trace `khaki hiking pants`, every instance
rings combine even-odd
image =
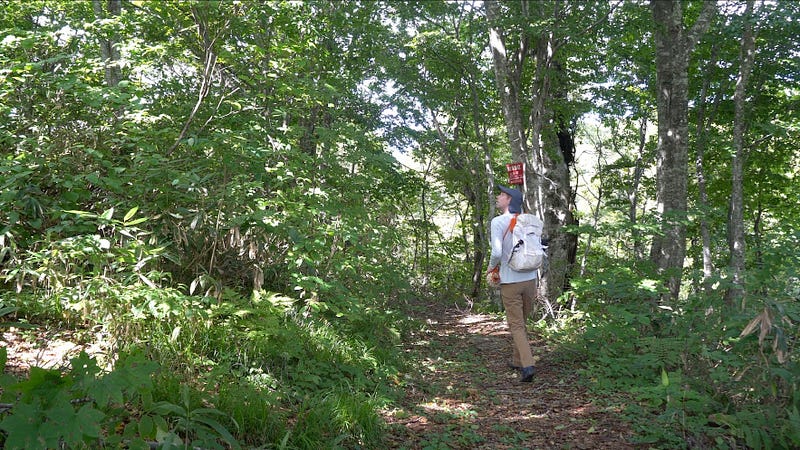
[[[531,280],[517,283],[501,284],[500,288],[503,304],[506,312],[508,327],[513,339],[513,350],[512,361],[513,365],[520,367],[534,366],[534,362],[530,345],[528,339],[526,325],[526,320],[530,316],[533,303],[536,293],[538,280]]]

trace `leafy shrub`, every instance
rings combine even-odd
[[[30,319],[63,320],[101,331],[111,358],[121,351],[145,347],[147,356],[162,368],[146,404],[134,405],[136,412],[125,415],[125,420],[136,425],[125,426],[125,438],[155,439],[173,446],[185,441],[211,448],[235,443],[237,438],[254,445],[282,442],[303,442],[310,434],[327,439],[333,434],[349,442],[374,442],[376,431],[376,401],[362,402],[366,392],[393,395],[385,379],[396,376],[398,332],[393,326],[402,327],[402,318],[380,304],[388,299],[364,300],[340,283],[327,283],[312,277],[298,278],[308,296],[302,302],[279,293],[258,291],[248,298],[206,276],[197,279],[188,290],[207,295],[186,295],[186,290],[169,286],[169,278],[154,269],[165,253],[143,239],[148,235],[135,227],[132,210],[121,220],[115,219],[112,210],[99,215],[75,212],[76,217],[94,225],[96,232],[36,244],[37,250],[6,270],[6,278],[19,284],[21,293],[5,296]],[[334,414],[323,410],[340,408],[338,419],[327,424],[321,435],[312,429],[314,425],[303,421],[302,430],[295,425],[301,415]],[[345,392],[359,400],[349,401],[345,395],[308,403],[309,392]],[[100,422],[108,416],[90,415],[80,420]],[[52,425],[43,413],[29,420]],[[251,392],[256,398],[243,398],[241,392]],[[202,386],[220,386],[215,393]],[[372,293],[370,283],[360,293]],[[69,439],[90,439],[94,436],[75,436]],[[242,386],[236,392],[228,386]]]
[[[212,448],[222,448],[217,439],[223,439],[235,449],[238,445],[227,430],[208,416],[223,414],[218,411],[206,408],[187,411],[165,402],[152,403],[152,377],[159,366],[138,356],[122,357],[113,371],[105,372],[100,370],[95,360],[84,353],[72,360],[68,373],[31,367],[29,378],[18,382],[6,378],[2,380],[3,401],[11,405],[0,422],[0,428],[4,433],[3,445],[7,448],[76,448],[102,446],[137,448],[142,449],[150,448],[149,442],[156,442],[166,449],[171,444],[182,448],[186,444],[179,434],[198,435],[204,439],[194,440]],[[5,363],[5,347],[0,351],[3,370]],[[179,418],[170,425],[167,420],[172,416]]]
[[[637,431],[636,441],[662,447],[711,447],[792,448],[797,446],[798,370],[797,357],[792,351],[797,341],[797,303],[792,295],[792,271],[785,278],[770,275],[765,283],[753,279],[750,286],[759,286],[745,305],[725,306],[723,284],[718,291],[692,294],[668,305],[654,302],[660,292],[640,274],[614,263],[596,269],[590,278],[574,281],[576,297],[581,308],[571,326],[583,331],[568,347],[585,358],[584,373],[592,388],[624,403],[626,414]]]

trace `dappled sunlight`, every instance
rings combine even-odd
[[[494,322],[494,318],[490,316],[484,315],[480,315],[470,314],[463,317],[462,319],[458,320],[458,323],[466,325],[470,325],[478,323]]]
[[[8,351],[8,359],[6,367],[10,373],[26,376],[31,367],[37,367],[45,369],[62,369],[69,366],[70,360],[78,356],[81,352],[85,352],[90,356],[106,360],[111,347],[111,343],[105,340],[100,336],[94,336],[96,342],[86,343],[81,341],[88,340],[89,336],[82,336],[66,331],[61,332],[39,328],[31,330],[22,330],[11,327],[8,332],[0,333],[0,339]]]
[[[0,428],[0,448],[526,449],[647,447],[658,448],[800,448],[798,330],[800,323],[800,170],[797,60],[800,54],[800,2],[511,0],[467,1],[145,1],[5,0],[0,45]],[[517,313],[516,282],[535,277],[514,261],[541,241],[549,258],[536,271],[537,287],[524,296],[525,334]]]
[[[574,408],[570,411],[570,415],[576,416],[586,414],[587,410],[592,407],[591,403],[586,405],[582,405],[576,408]]]
[[[465,414],[468,415],[473,414],[472,409],[474,406],[470,403],[465,403],[452,399],[436,397],[433,401],[420,404],[419,407],[427,411],[434,412],[438,412],[452,414],[460,416]]]
[[[606,410],[594,404],[573,366],[553,357],[553,348],[532,334],[537,369],[533,383],[518,383],[519,373],[508,366],[510,355],[509,333],[502,315],[477,314],[438,304],[422,309],[424,317],[419,317],[429,325],[416,340],[425,339],[426,346],[412,345],[411,351],[419,354],[415,359],[421,363],[405,375],[406,395],[401,408],[384,412],[384,418],[390,426],[393,442],[404,448],[479,448],[483,449],[514,448],[557,448],[568,443],[580,448],[632,448],[627,439],[630,431],[621,421],[619,411]]]

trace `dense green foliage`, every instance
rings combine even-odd
[[[343,10],[332,4],[269,3],[262,5],[154,2],[125,4],[119,16],[96,17],[90,3],[18,3],[3,7],[3,112],[0,210],[2,214],[3,304],[18,307],[17,319],[53,328],[73,327],[103,338],[105,367],[114,364],[119,377],[135,376],[119,354],[141,352],[160,366],[150,394],[155,402],[138,403],[115,394],[110,402],[77,388],[59,390],[59,403],[40,404],[35,412],[16,406],[0,425],[13,449],[26,433],[14,424],[34,414],[55,433],[62,425],[50,411],[88,395],[95,400],[75,412],[82,423],[114,415],[108,408],[127,410],[113,419],[141,425],[138,433],[125,432],[124,437],[166,442],[178,435],[206,447],[210,437],[233,439],[228,430],[244,445],[279,444],[295,447],[366,445],[380,437],[376,407],[393,393],[386,381],[396,376],[399,361],[394,349],[398,338],[392,306],[408,290],[402,260],[400,209],[418,190],[414,174],[402,173],[376,136],[377,112],[357,91],[366,59],[356,60],[343,55],[335,42],[369,25],[371,8]],[[102,39],[114,39],[121,51],[122,80],[115,86],[105,83],[97,48]],[[112,445],[115,426],[107,425],[62,438],[70,445],[99,437]],[[80,384],[95,373],[42,376],[42,390]],[[162,422],[143,424],[151,410]],[[346,22],[350,13],[361,17],[357,23]],[[3,393],[11,400],[16,389]]]
[[[10,1],[0,9],[0,319],[23,338],[41,330],[70,330],[100,350],[74,359],[66,370],[32,368],[26,380],[3,375],[0,438],[7,448],[186,445],[208,448],[380,448],[384,430],[379,411],[400,395],[406,365],[399,344],[410,324],[400,311],[405,296],[417,295],[494,307],[481,283],[494,181],[502,182],[509,150],[487,45],[488,29],[481,7],[470,2],[217,2],[125,1],[117,15],[107,2]],[[644,2],[626,1],[619,4],[568,2],[557,18],[541,7],[536,24],[521,24],[509,15],[509,27],[563,30],[563,100],[549,108],[576,119],[579,150],[574,166],[581,226],[568,230],[581,238],[568,293],[551,301],[553,321],[538,324],[583,364],[587,384],[624,405],[640,441],[657,447],[788,448],[800,446],[800,362],[796,353],[800,315],[798,98],[798,6],[793,2],[764,3],[756,10],[757,54],[748,97],[745,176],[746,294],[741,304],[725,301],[730,284],[728,227],[735,86],[743,18],[737,1],[726,4],[690,59],[690,151],[704,177],[707,199],[701,202],[698,178],[689,179],[688,253],[679,300],[662,304],[663,278],[645,257],[660,220],[654,207],[655,93],[651,17]],[[703,273],[703,250],[710,252],[714,275]],[[700,240],[702,218],[711,232],[710,249]],[[696,17],[699,2],[686,1],[686,17]],[[2,348],[0,367],[10,358]]]

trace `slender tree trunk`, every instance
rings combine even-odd
[[[211,91],[213,76],[216,70],[218,57],[214,49],[215,42],[222,32],[228,26],[229,20],[212,37],[209,28],[209,20],[207,15],[202,8],[195,6],[191,7],[192,14],[198,33],[202,40],[203,55],[202,53],[204,68],[202,74],[198,91],[198,98],[192,110],[186,120],[178,136],[172,146],[166,151],[166,155],[171,155],[178,147],[187,134],[191,125],[205,100]]]
[[[106,39],[100,39],[100,51],[102,60],[105,67],[105,78],[107,87],[116,87],[121,80],[122,76],[119,64],[120,56],[118,45],[119,45],[119,39],[118,34],[114,33]],[[105,19],[108,17],[118,17],[121,13],[121,0],[109,0],[105,1],[106,9],[103,8],[103,1],[99,0],[93,0],[92,5],[95,15],[99,19]]]
[[[759,270],[763,270],[764,264],[763,251],[762,223],[765,212],[763,205],[759,198],[754,216],[753,233],[753,239],[755,248],[754,261],[755,267]],[[766,287],[762,287],[763,291],[763,295],[767,295]]]
[[[603,172],[602,152],[603,154],[602,145],[598,135],[598,140],[595,144],[597,155],[597,172],[599,179],[597,194],[595,197],[595,205],[592,209],[592,228],[596,228],[600,218],[603,199],[603,191],[604,181],[602,177]],[[593,235],[589,233],[581,260],[580,269],[580,276],[584,277],[586,273],[587,262],[593,240]],[[574,298],[571,305],[571,309],[574,309],[576,305]]]
[[[637,211],[639,198],[638,194],[644,167],[644,155],[646,147],[646,132],[648,120],[646,116],[642,116],[639,129],[639,143],[638,154],[634,170],[632,183],[628,195],[630,207],[629,208],[629,219],[630,223],[633,227],[632,235],[633,239],[633,252],[634,256],[637,260],[641,258],[643,253],[640,233],[635,226],[638,221]]]
[[[430,221],[427,210],[427,206],[428,202],[427,197],[428,184],[426,181],[423,185],[421,196],[421,204],[423,225],[425,223],[423,246],[424,261],[423,280],[423,285],[427,287],[430,271],[430,229],[427,225]],[[424,180],[427,180],[431,170],[433,161],[431,157],[424,172]]]
[[[480,288],[484,281],[484,268],[485,250],[489,245],[490,223],[481,213],[486,210],[483,198],[488,199],[489,207],[489,218],[494,216],[494,204],[491,194],[484,197],[479,190],[475,196],[473,208],[474,254],[474,264],[472,277],[473,287],[471,296],[475,301],[480,294]],[[494,176],[491,166],[491,152],[485,130],[485,121],[480,109],[480,98],[475,77],[471,73],[467,78],[470,88],[470,94],[472,102],[472,123],[474,136],[481,144],[483,152],[478,155],[473,163],[476,169],[483,164],[487,179],[487,183],[484,187],[480,181],[476,180],[478,186],[490,192],[494,183]]]
[[[752,13],[754,0],[748,0],[745,11],[743,37],[741,42],[740,63],[740,69],[734,95],[734,126],[733,141],[734,153],[732,163],[732,187],[729,219],[730,266],[732,277],[732,286],[725,297],[729,307],[737,301],[743,301],[745,292],[744,288],[745,254],[743,183],[744,137],[746,125],[745,110],[745,99],[748,81],[754,64],[755,48],[755,40],[752,23]]]
[[[665,276],[671,299],[678,299],[686,250],[686,227],[688,168],[688,73],[689,57],[700,35],[705,32],[716,9],[716,2],[705,2],[703,11],[688,34],[683,25],[683,13],[680,1],[652,0],[651,5],[655,26],[656,66],[657,72],[658,132],[657,168],[657,196],[658,210],[661,216],[661,234],[655,237],[652,244],[650,258]]]
[[[699,101],[697,109],[697,118],[695,134],[696,140],[695,166],[699,199],[699,207],[702,212],[700,216],[700,222],[702,253],[703,279],[702,286],[706,294],[710,294],[712,287],[710,282],[714,271],[711,249],[711,235],[706,212],[710,206],[707,192],[704,165],[704,157],[706,145],[706,98],[710,81],[708,76],[704,81],[699,96]],[[717,45],[712,48],[712,55],[708,65],[710,69],[716,65]]]
[[[485,250],[489,241],[487,231],[484,227],[485,218],[482,213],[484,209],[482,195],[483,187],[479,179],[471,183],[463,183],[462,188],[462,193],[467,201],[468,208],[471,212],[471,221],[473,229],[473,246],[471,254],[468,246],[465,247],[467,252],[466,257],[467,261],[471,261],[473,266],[471,279],[472,285],[469,297],[474,300],[478,298],[483,281]],[[470,162],[469,166],[465,165],[463,156],[466,152],[459,148],[458,138],[464,131],[459,124],[463,121],[456,119],[456,125],[450,139],[437,120],[435,112],[429,108],[428,112],[436,130],[441,150],[440,154],[444,164],[457,170],[464,172],[478,173],[481,162],[480,158],[484,155],[476,155]],[[482,122],[477,104],[473,103],[473,125],[476,137],[483,142],[484,152],[489,152],[488,145],[485,141],[485,133],[481,133],[479,124]],[[473,95],[477,95],[477,90],[473,89]],[[467,80],[472,83],[471,79]]]

